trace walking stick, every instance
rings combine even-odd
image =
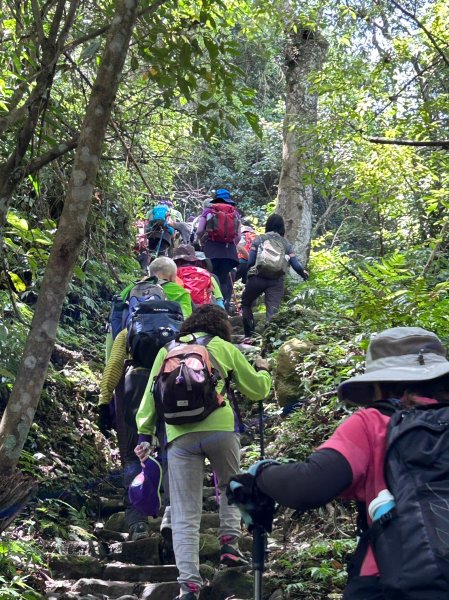
[[[254,600],[262,600],[263,585],[262,581],[263,573],[265,569],[265,556],[267,540],[267,533],[263,526],[259,524],[255,524],[253,528],[252,561],[252,566],[254,574]],[[260,460],[265,459],[264,436],[264,432],[263,428],[264,422],[264,414],[263,401],[259,401],[258,406],[259,436],[260,440]]]

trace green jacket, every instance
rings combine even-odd
[[[100,390],[99,404],[108,404],[111,400],[114,391],[124,373],[124,362],[128,357],[126,346],[127,330],[123,329],[117,336],[114,341],[101,379]],[[184,319],[188,318],[192,312],[192,306],[190,294],[183,288],[176,283],[170,282],[159,281],[163,288],[167,296],[168,300],[176,302],[180,304]],[[122,298],[126,298],[134,283],[121,293]]]
[[[240,392],[251,400],[258,401],[267,397],[271,387],[271,375],[266,371],[256,371],[240,351],[233,344],[218,337],[213,337],[207,346],[208,350],[220,367],[223,375],[232,373],[232,378]],[[225,406],[218,408],[202,421],[195,423],[175,426],[167,424],[166,429],[168,442],[186,433],[204,431],[234,431],[235,427],[234,411],[227,400]],[[148,383],[136,416],[138,432],[142,434],[155,434],[156,414],[154,399],[152,391],[153,380],[158,373],[167,353],[166,349],[162,348],[159,352],[153,365]],[[217,390],[220,394],[223,390],[224,384],[222,379]],[[206,333],[196,333],[195,337],[205,337]],[[191,337],[187,335],[181,339],[186,341]]]

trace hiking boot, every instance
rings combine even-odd
[[[221,542],[220,559],[220,564],[230,567],[238,567],[245,566],[249,564],[245,557],[240,551],[237,545],[237,538],[229,538],[229,536],[223,536],[220,541]]]
[[[180,594],[173,600],[198,600],[199,597],[200,587],[198,584],[189,582],[181,584]]]
[[[129,527],[129,541],[135,541],[149,537],[149,530],[148,525],[146,521],[139,521]]]

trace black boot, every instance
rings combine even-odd
[[[251,337],[255,329],[255,322],[253,318],[243,318],[243,323],[244,333],[245,337]]]

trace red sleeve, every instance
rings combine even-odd
[[[372,461],[372,448],[366,427],[365,416],[362,411],[358,411],[345,420],[336,430],[332,436],[317,449],[324,449],[326,448],[335,450],[344,456],[348,462],[352,470],[353,480],[351,486],[344,491],[340,496],[351,499],[360,495],[356,492],[362,490],[368,468]]]

